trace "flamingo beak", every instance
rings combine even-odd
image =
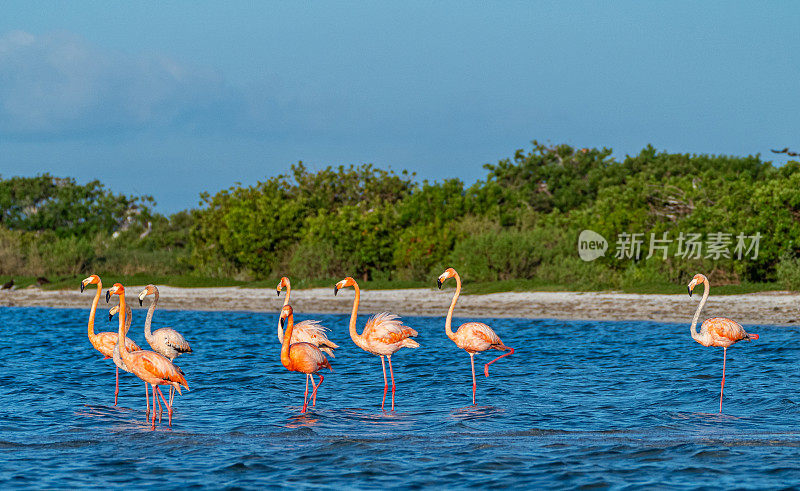
[[[81,282],[80,288],[80,292],[83,293],[85,289],[85,286],[83,282]]]
[[[442,287],[442,282],[440,278],[437,278],[437,283],[438,289],[442,290],[441,289]]]
[[[276,292],[278,297],[280,296],[280,292],[282,291],[278,290]]]
[[[109,313],[108,315],[108,319],[110,322],[113,318],[113,314]]]
[[[688,293],[691,298],[692,294],[692,289],[690,286],[686,288],[688,288]]]
[[[139,300],[140,308],[143,304],[143,299],[141,298],[139,298]]]
[[[338,284],[334,286],[334,296],[337,296],[339,288]]]
[[[106,302],[109,303],[111,295],[111,294],[110,290],[107,290],[105,298],[106,298]]]
[[[283,328],[285,327],[285,317],[282,316],[280,319],[280,323],[282,329]]]

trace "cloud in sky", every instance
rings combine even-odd
[[[169,128],[205,131],[236,126],[247,111],[245,99],[237,90],[227,84],[220,73],[205,68],[186,65],[164,56],[137,56],[97,48],[81,37],[65,32],[36,35],[21,31],[11,31],[0,38],[0,136],[25,137],[65,137],[99,133],[103,134]]]

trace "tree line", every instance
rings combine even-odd
[[[48,176],[0,178],[0,275],[77,275],[95,271],[264,280],[286,275],[316,281],[348,276],[381,281],[425,281],[452,265],[470,281],[529,280],[584,289],[680,282],[700,270],[714,275],[715,283],[780,282],[789,288],[800,289],[800,162],[791,162],[779,167],[757,157],[658,152],[651,146],[617,161],[609,148],[578,149],[567,145],[547,145],[534,141],[529,150],[518,150],[514,156],[486,166],[486,178],[468,186],[456,177],[434,182],[418,181],[413,174],[382,169],[369,164],[332,167],[313,172],[301,163],[290,166],[289,172],[246,186],[238,185],[214,194],[202,193],[200,207],[166,217],[154,212],[152,197],[114,194],[97,181],[81,185],[73,179]],[[583,230],[595,231],[610,243],[604,256],[586,262],[578,255],[578,237]],[[743,237],[758,238],[757,250],[736,251]],[[686,238],[707,248],[687,255]],[[659,253],[647,255],[656,239]],[[641,254],[621,246],[641,246]],[[714,243],[718,253],[707,253]]]

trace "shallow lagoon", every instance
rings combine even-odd
[[[723,415],[717,414],[723,350],[702,347],[690,339],[688,324],[500,319],[486,320],[516,353],[491,365],[489,378],[478,375],[478,406],[471,406],[470,358],[445,337],[442,317],[408,317],[405,322],[419,331],[419,350],[402,349],[393,359],[397,386],[396,412],[381,412],[382,378],[379,359],[356,348],[347,335],[347,315],[296,315],[297,322],[312,316],[333,330],[329,337],[341,345],[319,392],[316,409],[300,415],[305,376],[282,369],[276,335],[277,313],[164,311],[155,314],[154,327],[173,326],[184,332],[196,352],[179,358],[192,390],[177,398],[172,430],[163,422],[153,433],[144,418],[144,384],[130,374],[121,374],[119,407],[113,407],[114,369],[110,360],[102,361],[86,339],[87,310],[0,307],[2,369],[0,373],[0,482],[1,486],[138,486],[255,487],[302,484],[335,487],[478,486],[592,486],[653,485],[773,487],[800,485],[800,417],[798,327],[747,326],[762,339],[740,343],[729,350]],[[143,346],[143,310],[136,309],[131,337]],[[102,310],[97,317],[97,330],[115,330]],[[476,356],[476,372],[491,358],[488,353]],[[360,316],[359,329],[368,316]]]

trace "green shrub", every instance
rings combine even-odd
[[[776,274],[777,280],[782,286],[788,290],[796,291],[800,291],[800,258],[794,258],[788,255],[781,256],[781,258],[776,268]]]

